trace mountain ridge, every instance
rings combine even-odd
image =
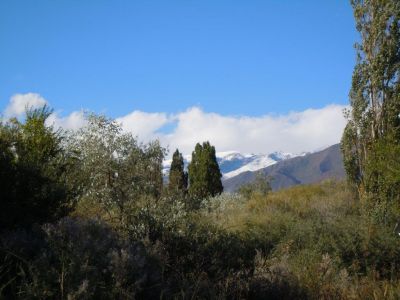
[[[256,171],[247,171],[230,178],[223,179],[224,191],[229,192],[234,192],[242,185],[251,182],[255,177],[257,172],[262,172],[264,175],[272,177],[271,184],[273,190],[277,190],[295,185],[314,183],[330,178],[341,179],[345,177],[342,155],[340,149],[340,144],[335,144],[321,151],[306,154],[302,156],[298,156],[286,159]]]
[[[267,154],[243,154],[237,151],[227,151],[223,152],[216,152],[217,161],[219,165],[221,172],[223,176],[223,180],[234,177],[244,172],[249,171],[256,171],[272,165],[278,162],[291,158],[303,155],[305,155],[304,153],[298,154],[293,154],[281,151],[277,151]],[[164,177],[168,177],[170,167],[172,159],[163,161],[163,171]],[[184,155],[185,170],[186,169],[191,160],[191,155]]]

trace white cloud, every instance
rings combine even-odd
[[[277,115],[268,114],[256,117],[248,116],[230,116],[206,112],[197,107],[192,107],[183,112],[170,115],[164,112],[150,113],[139,111],[134,111],[117,119],[122,125],[125,130],[130,132],[142,141],[146,142],[156,138],[160,139],[162,145],[173,151],[176,147],[185,154],[190,154],[197,142],[209,141],[216,146],[217,152],[234,150],[244,153],[269,153],[275,151],[298,153],[320,149],[339,142],[346,122],[342,112],[346,106],[333,104],[319,109],[308,109],[303,111]],[[26,104],[35,107],[48,103],[38,94],[28,94],[22,95],[18,94],[12,97],[5,111],[6,116],[12,115],[17,116],[23,114]],[[76,111],[62,118],[58,113],[54,113],[49,119],[49,124],[66,129],[77,129],[85,125],[84,115],[83,111]],[[165,126],[172,127],[171,132],[165,132]]]
[[[196,107],[174,116],[177,126],[172,133],[158,135],[163,144],[169,144],[171,149],[178,148],[186,154],[190,154],[196,143],[208,140],[216,147],[217,151],[224,151],[235,150],[245,153],[268,153],[279,150],[287,152],[298,153],[305,151],[311,151],[334,144],[339,142],[346,122],[342,112],[345,106],[337,105],[330,105],[320,109],[308,109],[302,112],[293,112],[283,115],[267,115],[258,117],[240,116],[225,116],[214,113],[207,113]]]
[[[4,116],[6,120],[13,117],[21,117],[25,112],[27,108],[39,108],[45,105],[49,105],[49,102],[40,95],[35,93],[28,93],[26,94],[16,94],[11,97],[9,102],[7,106],[4,111]],[[47,124],[55,126],[57,128],[61,127],[65,129],[70,129],[75,130],[85,125],[84,111],[75,111],[64,117],[62,117],[56,112],[52,113],[47,120]]]
[[[25,113],[26,108],[36,108],[41,107],[49,103],[42,97],[38,94],[34,93],[28,93],[26,94],[16,94],[12,96],[7,107],[6,108],[4,112],[4,116],[7,118],[16,117],[18,117]]]
[[[156,131],[161,128],[165,125],[170,122],[169,117],[164,113],[148,113],[140,111],[134,111],[129,114],[125,116],[116,119],[116,121],[122,124],[124,130],[128,131],[135,135],[139,136],[140,139],[146,140],[153,139],[157,137]]]
[[[76,130],[84,126],[85,126],[86,123],[84,111],[75,111],[70,114],[64,117],[60,117],[58,113],[54,113],[48,118],[47,123],[47,124],[55,126],[56,128],[60,128],[71,130]]]
[[[197,107],[190,108],[183,112],[173,115],[168,115],[164,113],[147,113],[136,111],[118,119],[123,125],[125,129],[138,136],[142,140],[147,141],[158,137],[162,144],[169,147],[172,152],[176,147],[185,154],[190,154],[197,142],[209,141],[216,146],[217,151],[227,151],[234,150],[246,153],[268,153],[279,150],[286,152],[298,153],[320,149],[339,142],[346,122],[343,116],[343,110],[346,106],[333,104],[319,109],[310,109],[300,112],[292,112],[280,115],[266,115],[258,117],[242,116],[226,116],[215,113],[207,113]],[[172,123],[176,124],[175,128],[169,133],[158,132],[164,126]]]

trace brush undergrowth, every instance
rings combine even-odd
[[[72,215],[53,224],[5,233],[1,235],[0,298],[20,299],[154,299],[373,299],[400,299],[399,267],[400,263],[400,239],[388,227],[370,222],[363,212],[361,204],[356,201],[343,182],[328,181],[320,184],[301,186],[267,194],[251,193],[249,197],[225,194],[203,201],[199,209],[194,211],[187,208],[189,199],[161,199],[157,202],[146,199],[139,200],[127,213],[121,226],[112,211],[104,212],[94,203],[81,203]]]
[[[344,182],[327,181],[320,184],[296,187],[272,193],[266,196],[253,195],[248,201],[222,197],[212,204],[220,209],[203,210],[200,220],[206,223],[216,224],[220,227],[250,240],[255,246],[258,252],[255,265],[258,272],[272,282],[285,280],[288,285],[287,290],[298,289],[305,291],[307,298],[322,299],[400,299],[399,269],[400,265],[400,240],[391,229],[379,224],[372,223],[365,215],[361,204],[355,200]]]

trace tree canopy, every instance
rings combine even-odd
[[[204,198],[217,195],[222,193],[223,189],[221,180],[222,176],[216,158],[215,147],[208,142],[204,142],[202,145],[198,143],[196,144],[195,149],[192,153],[192,159],[189,165],[189,194],[196,198]]]
[[[160,197],[162,189],[162,162],[166,151],[160,146],[158,140],[147,144],[141,144],[129,133],[123,132],[121,125],[115,121],[104,116],[87,115],[87,125],[82,128],[74,134],[69,145],[72,152],[76,153],[80,164],[79,175],[83,190],[83,198],[89,202],[100,203],[108,212],[117,210],[116,214],[121,222],[126,214],[126,210],[130,208],[144,196],[151,197],[155,200]]]
[[[350,94],[350,101],[351,109],[346,112],[348,120],[342,139],[342,147],[345,167],[349,180],[356,189],[360,198],[366,200],[369,212],[386,221],[391,207],[400,201],[400,162],[398,158],[400,154],[400,24],[400,2],[396,0],[352,0],[357,29],[361,37],[361,41],[356,45],[357,53],[357,62],[354,69]]]
[[[0,180],[1,184],[0,195],[0,228],[8,228],[29,226],[35,223],[41,223],[53,221],[67,214],[73,206],[77,190],[70,180],[70,173],[73,164],[73,160],[69,153],[63,149],[62,144],[65,138],[61,131],[56,131],[53,127],[45,124],[52,111],[45,106],[38,109],[27,110],[24,123],[14,119],[0,125]]]
[[[177,148],[173,155],[170,170],[169,177],[169,181],[168,188],[170,192],[175,193],[185,193],[187,189],[188,181],[188,176],[184,169],[184,160],[182,155]]]

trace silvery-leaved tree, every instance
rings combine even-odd
[[[357,189],[359,198],[365,200],[369,212],[386,220],[392,205],[400,201],[400,162],[399,158],[400,152],[400,81],[400,2],[396,0],[352,0],[356,25],[361,37],[360,42],[356,44],[357,54],[357,62],[354,69],[351,89],[349,94],[351,109],[346,112],[348,120],[342,139],[342,149],[345,167],[350,183]]]
[[[80,171],[80,176],[83,183],[84,198],[101,204],[110,216],[118,218],[122,226],[129,212],[142,197],[150,197],[155,201],[160,197],[162,186],[162,162],[166,151],[160,145],[158,141],[142,144],[130,133],[124,132],[120,124],[115,121],[104,116],[89,114],[87,118],[87,122],[85,126],[75,133],[70,145],[78,155],[81,162]]]

